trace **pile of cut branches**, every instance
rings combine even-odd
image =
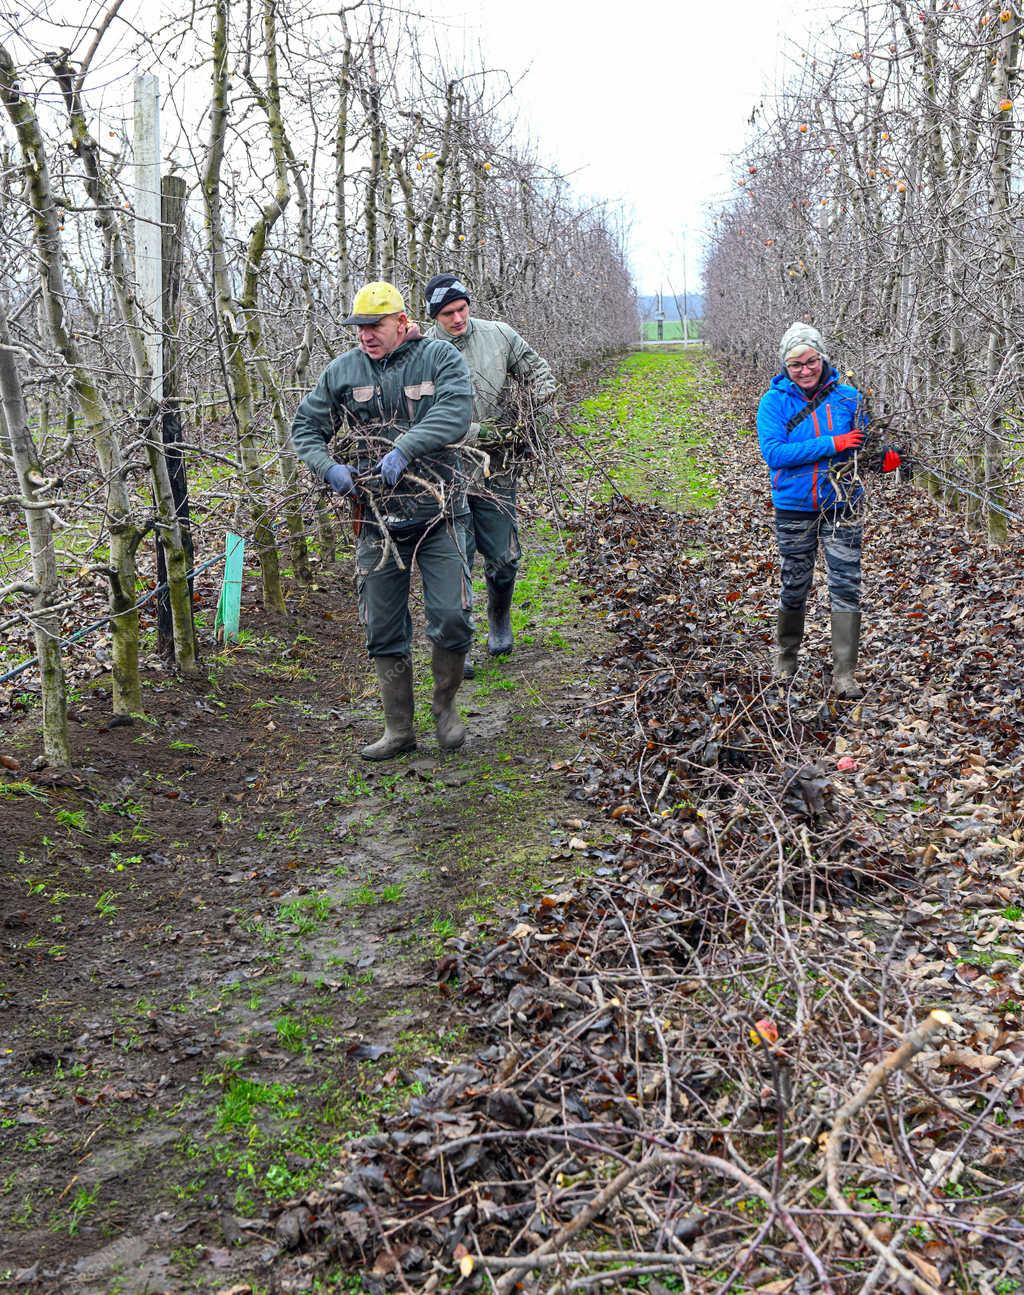
[[[981,551],[939,515],[912,525],[931,505],[919,495],[889,496],[872,518],[867,565],[883,594],[868,637],[876,652],[865,702],[838,710],[827,693],[824,607],[817,612],[797,688],[780,690],[768,672],[776,580],[768,514],[733,493],[711,514],[692,519],[618,499],[572,537],[593,608],[613,643],[602,659],[609,687],[581,719],[585,754],[564,770],[591,813],[603,811],[608,840],[570,842],[591,874],[559,883],[486,948],[458,937],[439,964],[439,984],[473,1023],[478,1044],[473,1060],[418,1072],[425,1092],[380,1132],[349,1145],[338,1181],[290,1207],[278,1222],[279,1240],[296,1252],[276,1269],[281,1290],[301,1289],[311,1270],[339,1260],[362,1272],[367,1289],[426,1292],[439,1288],[529,1290],[859,1291],[911,1289],[930,1295],[952,1279],[965,1290],[1004,1291],[1024,1259],[1019,1203],[1024,1087],[1020,939],[1022,742],[1014,716],[1015,670],[1002,668],[995,644],[1011,634],[1019,554]],[[724,479],[758,482],[760,469],[749,437],[722,445]],[[987,659],[969,688],[962,662],[982,642]],[[924,627],[913,618],[924,578],[931,591]],[[963,575],[985,579],[986,599]]]

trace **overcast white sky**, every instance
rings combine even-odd
[[[514,72],[530,70],[516,93],[523,117],[542,152],[572,174],[580,194],[621,201],[632,218],[632,262],[640,292],[683,290],[682,246],[686,240],[689,289],[693,291],[700,267],[700,238],[708,205],[730,192],[725,157],[742,149],[745,125],[763,90],[774,85],[789,31],[806,36],[809,14],[822,12],[820,3],[805,9],[776,0],[636,0],[631,4],[595,4],[572,0],[435,0],[430,11],[465,24],[468,45],[477,39],[493,63]]]
[[[789,34],[806,41],[809,24],[819,24],[830,0],[815,0],[803,10],[778,0],[643,0],[617,5],[568,0],[383,0],[384,6],[406,7],[435,25],[439,42],[474,65],[481,50],[489,66],[524,76],[515,91],[523,129],[531,134],[541,156],[571,176],[579,196],[620,202],[631,225],[631,260],[639,291],[649,293],[700,289],[701,241],[708,208],[731,192],[725,158],[741,150],[751,109],[778,79]],[[64,43],[56,23],[95,22],[109,0],[46,0],[29,26],[44,46]],[[159,25],[160,0],[129,0],[121,19],[138,22],[143,31]],[[90,106],[101,107],[105,94],[96,85],[91,83]],[[333,5],[329,0],[322,17],[330,23]],[[111,31],[105,50],[124,33]],[[166,125],[163,146],[171,146]]]

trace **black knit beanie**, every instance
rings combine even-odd
[[[468,290],[456,275],[451,273],[441,273],[430,279],[425,288],[425,297],[430,318],[435,320],[441,309],[454,301],[463,299],[469,304],[471,299]]]

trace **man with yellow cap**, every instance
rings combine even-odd
[[[361,491],[371,495],[375,508],[362,511],[356,550],[359,611],[381,690],[385,720],[385,734],[360,752],[368,760],[383,760],[416,747],[411,653],[412,627],[409,604],[411,567],[418,562],[423,586],[427,636],[432,640],[433,710],[440,748],[455,749],[466,739],[455,701],[472,635],[471,589],[465,555],[463,529],[467,516],[465,477],[457,444],[466,436],[472,417],[473,389],[467,364],[450,344],[424,338],[410,321],[401,295],[393,285],[378,281],[359,289],[346,324],[357,327],[358,346],[333,359],[298,408],[291,430],[298,455],[329,488],[358,502]],[[332,439],[345,462],[339,462],[327,447]]]

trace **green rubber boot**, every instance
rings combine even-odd
[[[805,618],[805,609],[793,610],[780,608],[777,614],[775,671],[776,677],[782,680],[789,680],[795,676],[798,666],[798,651],[804,634]]]
[[[385,718],[385,731],[380,739],[362,749],[361,758],[372,761],[385,760],[403,752],[416,749],[417,744],[413,722],[414,716],[412,665],[411,658],[404,656],[382,656],[373,659],[380,687]]]
[[[861,613],[833,610],[831,614],[831,629],[833,664],[833,691],[838,698],[851,701],[863,698],[864,690],[858,685],[854,676],[858,661],[861,618]]]
[[[459,717],[455,701],[455,697],[464,677],[465,654],[449,651],[434,644],[432,656],[432,666],[434,682],[432,709],[436,725],[439,745],[442,750],[455,750],[465,742],[466,728]]]
[[[510,616],[511,607],[514,590],[514,579],[498,584],[487,578],[488,604],[487,610],[489,631],[487,641],[487,650],[492,655],[506,655],[513,650],[513,635]]]

